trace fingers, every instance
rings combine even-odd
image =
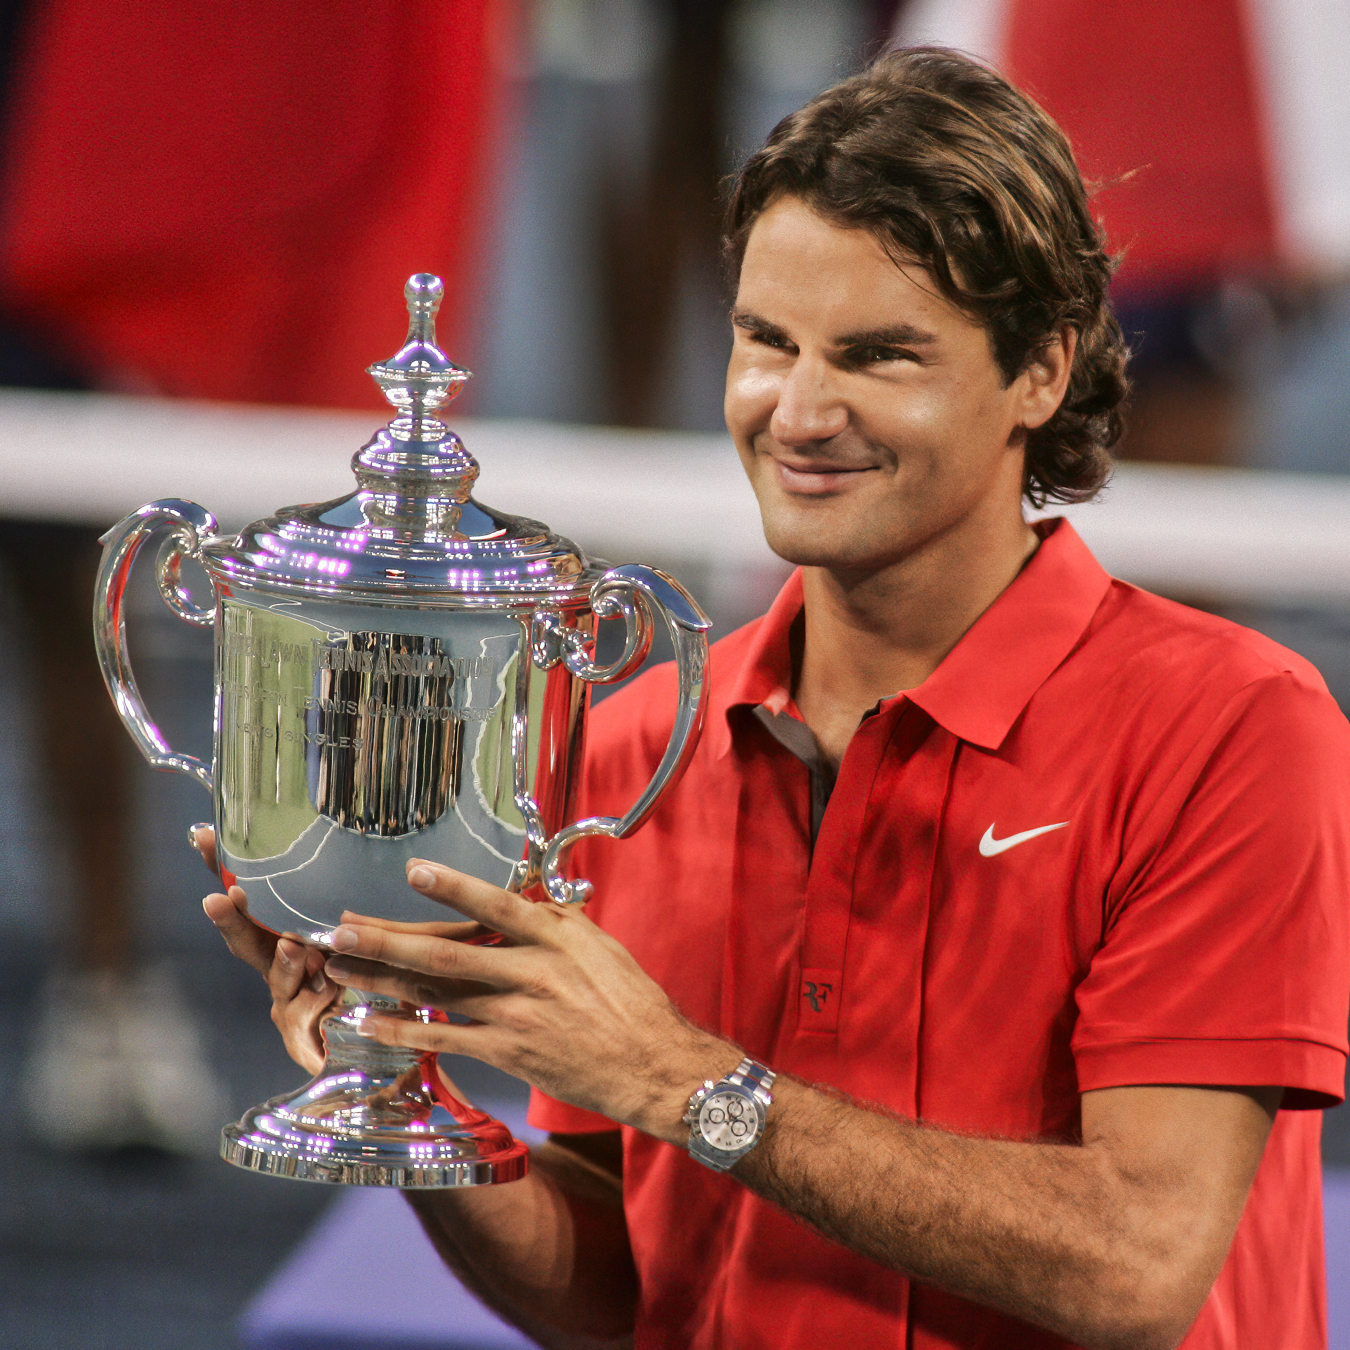
[[[407,864],[408,883],[415,889],[497,932],[523,942],[540,941],[552,930],[551,920],[562,913],[553,906],[537,904],[479,879],[426,860],[412,859]]]
[[[307,982],[312,992],[319,994],[332,994],[336,992],[331,981],[327,979],[324,971],[326,958],[325,954],[322,950],[305,946]]]
[[[386,1045],[395,1045],[434,1053],[466,1056],[491,1064],[495,1064],[494,1045],[498,1040],[492,1028],[482,1025],[466,1025],[438,1022],[425,1023],[411,1018],[392,1016],[372,1015],[362,1019],[361,1034]]]
[[[377,962],[344,956],[329,957],[324,969],[325,974],[337,984],[354,987],[368,993],[396,999],[418,1006],[448,1010],[461,999],[487,994],[490,987],[478,981],[441,979],[420,975]]]
[[[252,921],[246,913],[247,900],[245,892],[235,885],[225,894],[214,893],[204,898],[202,908],[221,934],[231,953],[251,966],[266,978],[273,964],[277,940],[275,936]]]
[[[277,940],[274,958],[267,975],[268,984],[273,994],[274,999],[293,1000],[310,978],[306,949],[303,943],[284,937]]]
[[[206,823],[189,826],[189,838],[191,843],[199,852],[205,865],[213,874],[220,875],[216,852],[216,839],[213,827]]]
[[[273,996],[272,1019],[281,1033],[288,1052],[295,1061],[312,1073],[317,1073],[323,1064],[324,1054],[319,1025],[341,990],[323,975],[323,957],[321,953],[291,938],[283,937],[277,940],[274,960],[266,978]]]
[[[330,934],[329,943],[339,958],[350,958],[357,962],[350,969],[368,970],[373,963],[441,981],[468,981],[502,988],[517,983],[521,948],[478,946],[459,941],[449,941],[435,934],[404,930],[405,926],[390,928],[370,924],[362,917],[355,922],[343,923]],[[333,966],[334,977],[340,968]],[[414,982],[425,987],[426,981]]]
[[[311,1073],[319,1072],[325,1057],[318,1025],[342,990],[324,974],[324,954],[289,936],[278,937],[248,918],[246,894],[236,885],[226,894],[210,894],[203,900],[203,908],[224,938],[232,954],[248,963],[265,978],[272,996],[272,1017],[292,1058]]]
[[[389,931],[428,935],[455,941],[467,941],[486,935],[489,931],[476,921],[452,922],[437,921],[412,923],[396,921],[365,915],[352,911],[343,911],[342,922],[381,928]]]

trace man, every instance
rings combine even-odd
[[[1347,727],[1312,668],[1264,638],[1110,581],[1065,523],[1026,524],[1020,501],[1089,497],[1103,482],[1124,388],[1122,342],[1105,300],[1109,270],[1068,145],[1043,113],[994,74],[952,53],[894,52],[785,121],[741,173],[730,212],[729,249],[739,271],[726,414],[776,552],[802,566],[766,616],[714,647],[710,720],[692,767],[654,820],[630,842],[587,844],[576,865],[597,887],[589,915],[528,901],[430,863],[410,866],[409,883],[507,936],[509,946],[466,946],[464,925],[403,926],[350,916],[330,961],[249,925],[238,890],[205,903],[234,949],[269,975],[276,1018],[296,1059],[317,1068],[316,1021],[342,983],[467,1015],[469,1024],[378,1023],[377,1037],[482,1058],[535,1085],[534,1119],[552,1132],[525,1181],[491,1190],[410,1194],[430,1237],[471,1287],[545,1344],[662,1347],[997,1347],[1322,1345],[1317,1108],[1341,1097],[1347,1010]],[[665,744],[671,671],[660,668],[601,705],[592,728],[585,810],[608,813],[645,780]]]

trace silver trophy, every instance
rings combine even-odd
[[[542,900],[568,905],[586,900],[590,884],[564,875],[568,848],[587,834],[621,838],[639,827],[687,766],[704,721],[707,618],[681,585],[654,568],[632,565],[605,570],[543,524],[482,506],[470,496],[479,465],[435,413],[469,378],[436,346],[434,320],[443,290],[439,278],[421,274],[406,283],[410,334],[396,357],[369,369],[397,413],[353,458],[357,490],[332,502],[285,508],[229,537],[202,506],[172,498],[147,504],[108,532],[95,601],[94,636],[108,689],[132,737],[152,767],[189,774],[213,794],[221,877],[246,889],[252,919],[324,950],[345,908],[401,922],[456,918],[406,885],[405,861],[425,857]],[[373,1043],[358,1031],[371,1010],[424,1021],[445,1015],[350,990],[323,1023],[325,1067],[308,1086],[255,1107],[222,1132],[222,1156],[240,1167],[306,1180],[404,1187],[447,1187],[499,1183],[525,1175],[528,1155],[505,1126],[453,1096],[430,1054]],[[669,630],[679,677],[673,731],[654,778],[625,816],[574,819],[590,685],[622,680],[647,659],[657,614]],[[125,587],[139,549],[157,534],[159,592],[174,614],[215,634],[214,763],[172,751],[150,718],[129,664],[124,618]],[[185,557],[202,565],[214,586],[214,606],[198,606],[179,581]],[[597,618],[624,622],[624,649],[607,665],[595,656]]]

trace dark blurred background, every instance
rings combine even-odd
[[[60,418],[40,438],[18,428],[27,390],[85,393],[100,416],[116,416],[117,397],[354,409],[383,420],[364,368],[399,345],[401,282],[416,270],[446,278],[441,345],[477,372],[456,413],[717,435],[729,334],[718,252],[720,185],[780,118],[896,40],[961,46],[1006,70],[1061,119],[1097,192],[1098,213],[1122,258],[1115,299],[1133,348],[1136,391],[1121,458],[1148,464],[1321,475],[1329,493],[1350,463],[1350,8],[1341,0],[1137,0],[1129,6],[1065,0],[459,0],[413,7],[382,0],[234,0],[4,0],[0,5],[0,465],[0,850],[0,992],[9,1033],[0,1052],[0,1343],[14,1348],[300,1346],[238,1319],[334,1195],[230,1170],[208,1156],[215,1124],[300,1078],[276,1045],[261,986],[224,954],[196,904],[210,880],[182,843],[186,824],[210,813],[199,788],[136,763],[103,695],[87,635],[96,536],[121,509],[69,508]],[[134,654],[149,701],[173,745],[201,755],[209,749],[210,638],[177,624],[141,577],[133,615]],[[1260,627],[1318,662],[1343,706],[1350,706],[1350,588],[1308,602],[1209,590],[1180,573],[1161,589]],[[698,577],[723,628],[757,613],[772,587],[729,568]],[[191,1085],[203,1119],[172,1122],[155,1098],[155,1073]],[[482,1075],[470,1082],[487,1105],[518,1112],[519,1085]],[[1339,1111],[1326,1120],[1326,1161],[1350,1167],[1350,1130]],[[303,1342],[313,1350],[358,1344],[330,1328]],[[634,456],[681,453],[660,439],[634,442]],[[159,1022],[137,1021],[148,1001],[167,1011]]]

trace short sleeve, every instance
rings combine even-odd
[[[619,1126],[607,1117],[558,1101],[532,1087],[527,1117],[528,1124],[549,1133],[572,1134],[597,1133],[617,1130]]]
[[[1104,938],[1076,995],[1079,1014],[1072,1043],[1081,1090],[1146,1083],[1284,1086],[1286,1109],[1332,1106],[1344,1098],[1347,1020],[1350,1004],[1350,727],[1325,690],[1289,670],[1252,682],[1230,700],[1126,834],[1121,864],[1108,894]]]

